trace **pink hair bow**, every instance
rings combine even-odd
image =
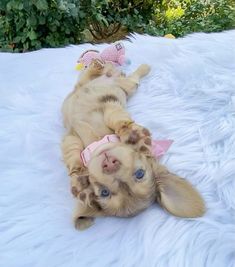
[[[158,159],[159,159],[166,153],[173,142],[173,140],[152,140],[152,154]]]

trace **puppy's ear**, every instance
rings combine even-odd
[[[94,218],[100,216],[102,216],[102,210],[98,203],[95,199],[95,196],[93,190],[89,187],[79,193],[78,198],[76,209],[75,209],[73,217],[75,227],[80,230],[83,230],[91,226],[94,222]]]
[[[176,216],[183,217],[198,217],[202,216],[205,212],[205,207],[204,202],[201,196],[191,184],[185,180],[171,173],[164,167],[158,164],[155,164],[154,173],[156,181],[156,190],[157,200],[162,207],[172,214]]]

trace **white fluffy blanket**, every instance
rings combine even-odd
[[[151,74],[143,80],[136,95],[130,100],[128,107],[129,111],[137,122],[150,128],[154,137],[175,139],[174,143],[162,160],[171,170],[191,181],[203,195],[207,206],[207,212],[204,217],[196,219],[182,219],[171,216],[156,205],[133,218],[128,219],[116,218],[98,218],[94,226],[83,232],[75,231],[71,221],[71,216],[74,203],[69,187],[69,179],[61,159],[60,141],[64,132],[60,110],[63,99],[72,89],[78,74],[74,69],[77,58],[84,50],[95,47],[89,44],[57,49],[45,49],[31,53],[19,54],[0,53],[0,236],[0,267],[170,267],[232,267],[235,263],[235,78],[235,30],[222,33],[208,34],[199,33],[175,40],[146,36],[135,35],[130,42],[125,41],[127,56],[133,63],[127,67],[129,72],[141,63],[149,63],[152,67]],[[104,45],[99,45],[97,49],[103,49]]]

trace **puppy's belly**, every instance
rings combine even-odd
[[[91,111],[91,116],[88,121],[89,123],[96,133],[100,138],[108,134],[114,133],[111,130],[106,126],[104,122],[104,118],[103,113],[95,111],[93,111],[92,113]]]
[[[70,117],[71,127],[76,130],[77,133],[83,141],[84,145],[88,145],[93,142],[103,137],[108,134],[112,134],[114,132],[104,124],[104,104],[108,101],[105,97],[111,97],[111,101],[114,98],[118,99],[123,106],[125,105],[126,99],[125,93],[113,82],[111,87],[109,84],[100,83],[100,79],[96,84],[89,84],[89,86],[85,86],[78,91],[73,97],[73,101],[69,104],[72,106],[68,117]]]
[[[104,120],[103,113],[102,113],[98,111],[88,111],[90,112],[77,114],[76,118],[76,122],[73,123],[74,127],[73,127],[76,131],[77,133],[80,137],[84,145],[85,146],[90,145],[89,144],[102,138],[106,135],[109,134],[114,133],[105,125]]]

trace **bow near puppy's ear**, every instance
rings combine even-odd
[[[176,175],[171,173],[163,166],[155,162],[153,164],[154,174],[156,181],[156,196],[158,203],[170,213],[176,216],[181,217],[190,218],[197,217],[201,217],[205,212],[205,207],[204,202],[201,196],[198,192],[189,182],[182,178]]]
[[[77,202],[76,207],[74,211],[73,218],[74,224],[76,229],[80,230],[84,230],[88,228],[92,225],[93,225],[95,217],[102,216],[102,210],[95,198],[94,192],[91,187],[90,185],[89,187],[80,192],[77,198]]]

